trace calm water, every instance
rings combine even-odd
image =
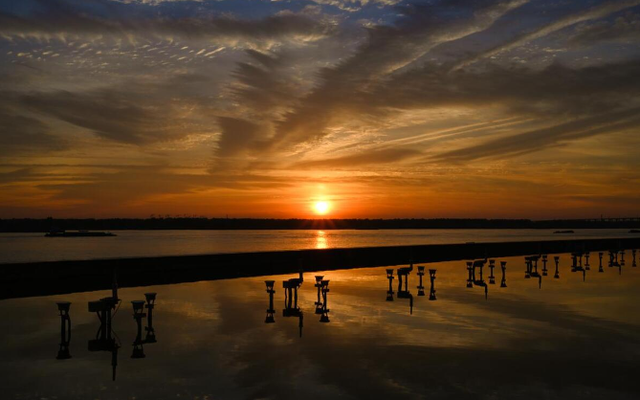
[[[565,235],[553,234],[553,230],[464,230],[295,230],[197,231],[113,231],[119,236],[96,238],[46,238],[40,233],[16,234],[0,233],[0,263],[84,259],[171,255],[202,254],[304,249],[382,246],[424,244],[571,239],[606,237],[638,237],[640,234],[630,234],[627,229],[595,230],[576,230],[575,234]]]
[[[436,268],[436,301],[429,301],[430,285],[428,273],[425,277],[426,296],[418,296],[416,268],[409,274],[409,293],[398,298],[397,278],[393,281],[394,301],[386,301],[388,285],[384,268],[324,272],[330,290],[317,306],[318,297],[311,273],[304,276],[297,304],[287,308],[281,283],[292,275],[126,289],[120,291],[121,306],[113,319],[113,342],[98,341],[100,321],[88,310],[86,302],[110,295],[110,291],[0,301],[0,373],[4,399],[252,399],[256,398],[319,399],[349,398],[452,399],[640,399],[640,387],[635,383],[640,372],[640,269],[633,268],[629,250],[622,270],[606,267],[598,274],[598,259],[593,254],[585,282],[581,273],[571,273],[569,256],[561,256],[558,280],[553,278],[555,267],[551,261],[549,276],[543,278],[540,290],[537,279],[525,279],[523,257],[507,259],[506,288],[500,287],[501,269],[495,271],[497,284],[489,286],[487,300],[482,287],[466,288],[467,274],[464,261],[430,264],[426,268]],[[131,304],[149,291],[158,292],[151,324],[142,317],[139,338]],[[71,332],[67,359],[55,359],[66,354],[57,308],[57,301],[70,301]],[[275,279],[273,323],[267,323],[269,304],[264,279]],[[484,279],[490,275],[485,266]]]

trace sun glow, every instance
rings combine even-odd
[[[330,208],[330,206],[329,202],[325,201],[317,201],[319,202],[315,202],[313,207],[315,212],[320,215],[322,215],[327,214]]]

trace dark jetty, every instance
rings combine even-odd
[[[558,230],[560,231],[555,231],[554,234],[572,234],[576,233],[572,230]]]
[[[412,263],[424,263],[471,259],[504,257],[535,254],[551,254],[636,248],[640,247],[640,238],[622,238],[614,239],[563,240],[493,243],[477,243],[351,248],[200,255],[46,262],[7,264],[1,264],[3,272],[0,276],[0,298],[8,298],[47,295],[107,289],[111,287],[112,277],[116,271],[120,287],[130,287],[244,277],[343,269],[399,265]]]

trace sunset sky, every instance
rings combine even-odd
[[[152,214],[290,218],[324,215],[337,218],[448,217],[560,218],[639,215],[640,195],[640,0],[436,0],[419,2],[395,0],[200,0],[0,0],[0,217],[147,217]]]

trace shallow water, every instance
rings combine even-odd
[[[483,230],[465,229],[426,229],[420,230],[283,230],[203,231],[176,230],[170,231],[113,231],[119,236],[111,237],[47,238],[41,233],[0,233],[0,263],[132,257],[265,251],[379,246],[483,242],[488,242],[598,238],[639,237],[640,234],[630,234],[628,229],[575,230],[575,234],[553,234],[553,230],[513,229],[487,229]]]
[[[434,285],[436,300],[430,301],[429,273],[424,278],[425,296],[418,296],[417,268],[410,272],[408,286],[414,305],[410,308],[410,298],[398,298],[398,276],[394,267],[393,301],[387,301],[388,283],[384,267],[318,273],[329,281],[325,313],[316,314],[317,291],[312,274],[306,274],[299,290],[298,307],[286,308],[282,283],[294,275],[202,282],[120,290],[121,305],[113,320],[114,343],[118,344],[116,378],[112,380],[113,351],[89,351],[89,341],[95,339],[100,324],[95,314],[88,312],[87,302],[111,295],[106,291],[0,301],[0,375],[5,399],[115,399],[376,398],[449,398],[639,399],[640,389],[635,382],[640,370],[640,290],[640,268],[633,268],[629,250],[622,270],[605,266],[599,274],[597,254],[591,256],[591,271],[570,273],[570,256],[561,255],[558,280],[553,278],[555,267],[552,260],[539,290],[537,279],[525,279],[523,257],[508,258],[504,289],[499,266],[495,271],[496,285],[490,285],[486,300],[483,287],[466,288],[467,271],[464,261],[427,264],[437,270]],[[157,292],[152,324],[157,343],[146,342],[148,321],[142,317],[140,340],[136,340],[137,325],[132,315],[132,300],[144,299],[144,292]],[[58,360],[61,340],[60,319],[56,306],[57,301],[70,301],[71,336],[68,348],[71,358]],[[263,281],[275,279],[274,323],[265,323],[270,300]],[[141,346],[146,358],[132,358],[136,342]],[[489,267],[484,267],[484,280],[489,280]]]

